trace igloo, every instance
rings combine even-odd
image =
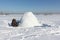
[[[21,24],[19,24],[23,27],[32,27],[40,25],[38,20],[35,15],[31,12],[28,12],[24,13],[23,17],[21,19]]]

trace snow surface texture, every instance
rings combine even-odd
[[[42,22],[42,26],[40,27],[41,26],[33,27],[19,27],[21,26],[14,28],[16,27],[9,27],[8,24],[9,23],[11,22],[12,18],[17,18],[15,19],[20,20],[21,16],[23,16],[24,19],[24,16],[22,15],[16,15],[18,14],[14,15],[0,15],[0,40],[60,40],[60,25],[59,27],[60,21],[60,15],[54,15],[56,14],[52,15],[36,15],[35,19],[37,17],[39,20],[41,25]],[[38,21],[37,23],[39,23]],[[30,14],[29,13],[29,15],[30,15]],[[33,19],[34,19],[34,18],[33,17]],[[25,22],[24,21],[24,23],[25,23]],[[29,24],[30,24],[30,23],[29,22]],[[34,26],[34,25],[33,24],[33,26]]]

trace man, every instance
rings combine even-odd
[[[16,20],[17,19],[13,19],[11,25],[11,26],[16,27],[18,26],[18,24]]]

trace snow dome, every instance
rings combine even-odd
[[[24,27],[32,27],[40,25],[38,20],[35,15],[31,12],[27,12],[25,13],[24,13],[23,17],[21,19],[21,26]]]

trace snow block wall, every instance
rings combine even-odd
[[[31,12],[26,12],[23,16],[21,20],[21,26],[24,27],[32,27],[40,25],[38,20],[35,15]]]

